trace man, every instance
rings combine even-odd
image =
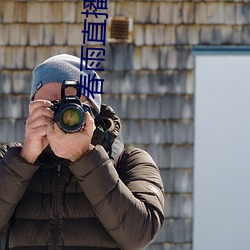
[[[23,145],[16,143],[1,146],[0,153],[0,233],[3,249],[53,249],[63,249],[67,250],[80,249],[143,249],[153,240],[158,233],[164,221],[163,208],[163,187],[158,168],[150,156],[144,151],[136,148],[124,149],[120,133],[120,120],[113,110],[109,106],[101,104],[101,94],[80,97],[81,102],[92,107],[95,112],[86,112],[86,120],[84,126],[80,131],[72,133],[65,133],[55,121],[55,112],[52,107],[52,102],[61,100],[61,87],[64,80],[80,80],[80,74],[95,74],[94,70],[80,72],[80,59],[70,55],[59,55],[50,58],[35,68],[33,72],[33,79],[29,109],[29,115],[26,122],[25,136]],[[69,90],[71,96],[73,90]]]

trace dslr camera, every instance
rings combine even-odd
[[[68,133],[72,133],[80,131],[84,127],[86,119],[86,112],[92,113],[91,107],[87,104],[83,104],[80,99],[81,94],[79,82],[75,80],[66,80],[62,83],[61,90],[61,101],[52,101],[52,106],[49,108],[54,111],[55,115],[54,120],[63,131]]]

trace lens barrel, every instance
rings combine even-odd
[[[86,118],[84,109],[79,104],[73,103],[67,103],[60,106],[55,115],[55,120],[60,128],[65,132],[72,133],[80,131],[83,127],[85,123]]]

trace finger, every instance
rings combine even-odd
[[[29,134],[26,133],[25,135],[25,139],[27,136],[27,134],[30,139],[31,137],[33,141],[34,138],[41,137],[39,138],[46,136],[47,132],[47,126],[45,125],[43,126],[39,126],[41,127],[31,128],[33,129],[29,130]]]
[[[33,111],[40,107],[44,107],[48,108],[53,104],[50,101],[46,100],[37,100],[30,102],[29,107],[29,113],[35,112]]]
[[[49,117],[43,115],[35,119],[27,119],[26,124],[26,126],[32,129],[33,128],[35,128],[43,126],[48,126],[49,124],[53,124],[53,119],[52,119]]]
[[[83,130],[88,134],[91,135],[93,133],[94,127],[94,120],[88,111],[87,113],[86,111],[86,118],[85,125]]]
[[[51,119],[54,119],[54,113],[50,108],[42,107],[44,106],[40,107],[39,107],[36,109],[31,113],[30,114],[28,118],[31,121],[33,121],[37,119],[42,116],[45,116]]]

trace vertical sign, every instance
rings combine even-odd
[[[104,80],[99,78],[96,74],[92,75],[90,70],[94,70],[104,71],[101,64],[105,59],[105,48],[85,47],[86,42],[94,42],[103,46],[105,46],[106,36],[106,25],[108,17],[108,13],[103,13],[103,11],[107,10],[107,0],[83,0],[83,7],[84,11],[80,13],[85,16],[82,33],[83,33],[83,44],[81,47],[81,64],[80,71],[90,72],[86,75],[81,74],[80,79],[80,85],[83,89],[82,93],[89,98],[90,94],[94,99],[94,94],[103,94],[103,84]],[[89,15],[95,18],[95,22],[88,21]],[[86,61],[85,65],[84,66],[83,61]]]

